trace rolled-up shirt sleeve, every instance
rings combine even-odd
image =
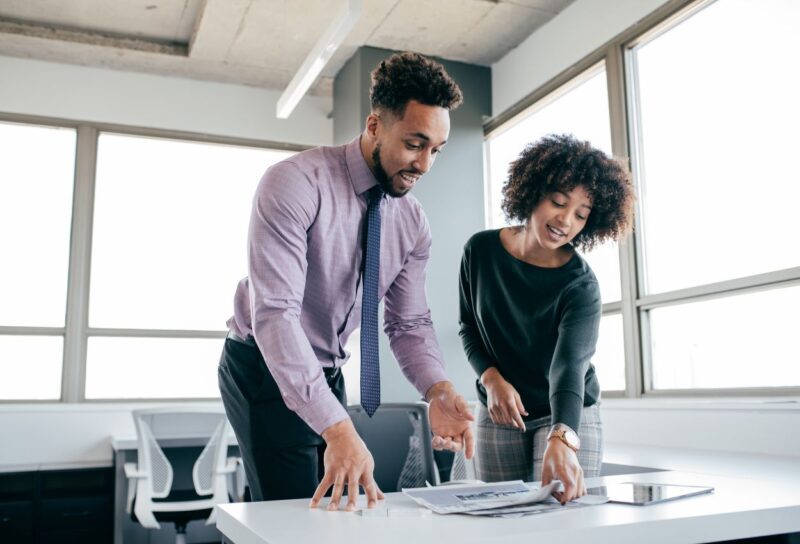
[[[307,265],[307,231],[315,219],[319,196],[314,184],[292,162],[281,162],[270,168],[260,181],[254,200],[249,229],[248,244],[249,290],[253,336],[280,391],[287,407],[296,413],[319,435],[328,427],[349,417],[328,386],[322,368],[300,323],[300,316],[305,288]]]
[[[384,301],[384,330],[390,341],[390,345],[403,373],[423,397],[430,387],[436,383],[447,380],[441,350],[436,337],[427,300],[425,284],[425,271],[430,254],[432,240],[429,226],[423,213],[417,243],[406,260],[402,269],[387,290]]]

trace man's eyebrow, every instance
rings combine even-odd
[[[408,137],[411,137],[421,139],[427,142],[431,141],[429,136],[427,134],[420,132],[416,132],[412,133],[408,133]],[[439,144],[437,145],[441,146],[446,144],[448,140],[444,140]]]

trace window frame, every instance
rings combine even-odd
[[[0,404],[105,403],[196,401],[201,402],[217,399],[196,397],[184,398],[87,399],[85,395],[87,346],[89,337],[207,338],[224,339],[228,331],[94,328],[88,327],[89,296],[96,168],[99,134],[105,133],[275,150],[298,152],[311,148],[303,145],[153,128],[103,123],[86,122],[57,118],[0,112],[0,121],[37,126],[76,129],[75,168],[73,175],[73,193],[65,323],[65,327],[0,326],[0,335],[61,336],[65,339],[62,364],[61,397],[57,399],[24,399],[20,400],[0,399]]]
[[[649,295],[644,294],[644,270],[641,213],[641,204],[637,200],[634,230],[619,246],[622,301],[603,305],[603,315],[622,312],[626,379],[625,393],[613,391],[603,392],[606,398],[677,398],[800,397],[800,386],[737,388],[654,389],[652,382],[652,362],[649,332],[649,311],[655,308],[772,289],[800,285],[800,266]],[[641,162],[642,140],[639,128],[637,74],[634,49],[656,38],[718,0],[670,0],[643,19],[586,56],[498,115],[484,123],[484,138],[516,124],[521,116],[530,114],[572,88],[597,66],[604,63],[607,78],[612,151],[615,156],[626,158],[631,169],[635,186],[639,187],[642,173]],[[487,160],[485,184],[487,225],[490,216],[488,150],[485,144]]]

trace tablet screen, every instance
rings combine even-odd
[[[639,505],[646,505],[706,493],[713,492],[713,487],[692,486],[665,484],[655,484],[626,482],[618,484],[611,484],[601,487],[590,489],[588,493],[608,496],[610,502],[615,502]]]

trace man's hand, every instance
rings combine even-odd
[[[464,450],[467,459],[472,459],[474,452],[474,438],[470,423],[474,419],[467,401],[457,393],[450,382],[445,381],[434,384],[424,395],[429,403],[429,418],[434,436],[432,442],[434,449],[441,450],[459,451]]]
[[[558,438],[550,438],[543,457],[542,486],[546,486],[553,480],[560,480],[564,487],[563,492],[557,492],[553,494],[562,505],[587,493],[582,469],[574,451]]]
[[[366,493],[368,508],[374,508],[377,504],[377,500],[385,498],[373,478],[374,459],[355,430],[351,420],[347,419],[328,427],[322,434],[327,444],[324,456],[324,475],[311,500],[310,507],[315,509],[326,492],[333,486],[333,490],[327,510],[337,510],[346,484],[348,491],[348,499],[345,511],[354,511],[359,493],[359,484],[363,487]]]
[[[498,425],[506,425],[516,427],[521,431],[525,431],[525,424],[521,416],[528,416],[518,392],[509,382],[505,380],[496,368],[490,366],[481,376],[481,381],[487,393],[487,408],[492,422]]]

